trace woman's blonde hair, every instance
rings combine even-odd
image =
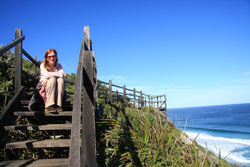
[[[51,71],[53,68],[53,67],[57,66],[58,59],[57,55],[57,51],[54,49],[48,49],[45,53],[44,58],[44,62],[43,60],[44,66],[44,67],[47,71]],[[48,63],[47,58],[48,54],[52,53],[53,52],[56,56],[56,61],[54,65],[55,66],[52,66]]]

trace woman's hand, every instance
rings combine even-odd
[[[47,80],[43,80],[42,82],[42,86],[46,86],[47,82]]]
[[[58,77],[61,78],[66,77],[66,73],[65,73],[62,71],[57,72],[59,73]]]

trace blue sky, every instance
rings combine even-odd
[[[15,28],[21,28],[26,38],[22,46],[32,55],[43,61],[44,52],[49,48],[55,48],[59,55],[59,61],[63,66],[66,73],[76,72],[81,42],[83,38],[83,26],[88,25],[90,29],[90,37],[93,42],[93,48],[97,62],[98,78],[104,81],[113,80],[114,84],[127,86],[153,95],[166,94],[169,108],[242,103],[250,103],[250,0],[104,0],[67,1],[65,0],[0,0],[1,29],[0,34],[0,44],[5,45],[14,39]]]

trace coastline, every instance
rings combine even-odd
[[[241,166],[250,167],[250,159],[249,155],[250,151],[250,142],[249,117],[250,103],[244,103],[242,104],[220,105],[213,106],[195,107],[190,108],[168,109],[168,118],[174,121],[177,127],[185,132],[190,139],[196,139],[197,143],[206,148],[212,152],[217,155],[220,153],[222,158],[226,157],[226,160],[231,163]],[[198,133],[200,135],[196,138],[196,137]]]

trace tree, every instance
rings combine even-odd
[[[14,63],[14,53],[10,52],[12,51],[8,51],[1,56],[0,57],[0,95],[0,112],[6,107],[8,102],[14,94],[14,67],[13,69]],[[0,47],[1,49],[1,45]]]

